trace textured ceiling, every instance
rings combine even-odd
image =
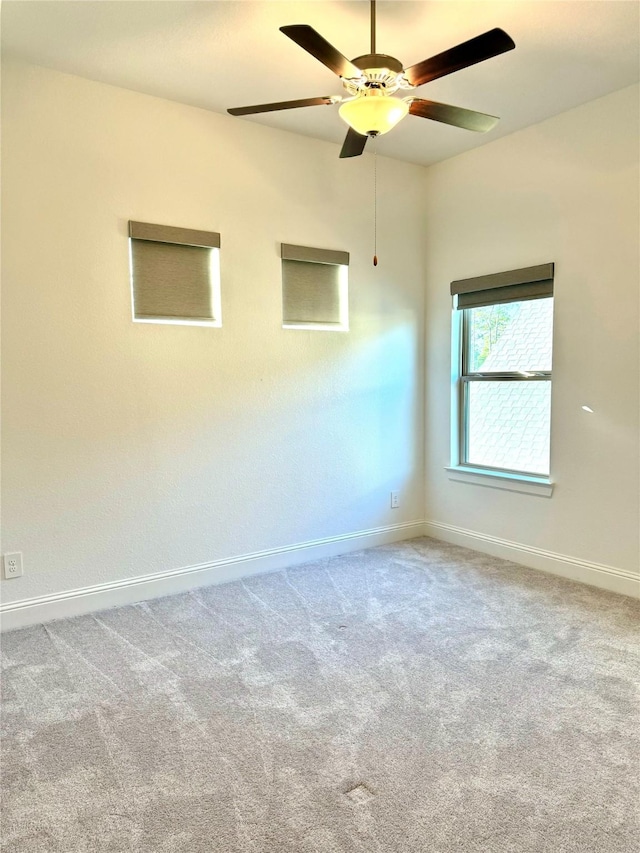
[[[365,2],[288,2],[284,0],[200,2],[81,0],[30,0],[3,0],[2,5],[2,41],[5,54],[103,82],[224,113],[228,107],[343,93],[339,79],[279,31],[284,24],[309,23],[349,58],[369,52],[369,4]],[[406,67],[497,26],[505,29],[516,42],[516,50],[417,88],[416,95],[501,116],[499,126],[484,136],[411,116],[377,142],[380,154],[424,165],[440,161],[633,83],[639,79],[640,5],[633,0],[516,0],[428,1],[381,0],[378,5],[378,51],[396,56]],[[334,106],[320,106],[233,120],[257,122],[341,144],[346,128]]]

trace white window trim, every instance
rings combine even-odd
[[[494,471],[461,464],[460,455],[460,437],[459,432],[461,421],[461,399],[459,384],[461,376],[462,311],[457,308],[457,296],[452,311],[451,360],[451,384],[450,451],[451,465],[444,468],[451,481],[546,497],[552,497],[554,484],[549,477],[530,475],[499,470]]]
[[[553,492],[554,484],[549,478],[537,477],[501,471],[496,472],[465,466],[451,466],[445,467],[448,477],[452,481],[522,493],[546,497],[551,497]]]
[[[350,332],[349,326],[338,323],[327,324],[315,323],[288,323],[290,324],[282,323],[282,329],[299,330],[321,331]]]

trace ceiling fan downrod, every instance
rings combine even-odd
[[[371,49],[370,51],[373,56],[376,52],[376,0],[370,0],[370,5],[371,11],[370,15],[371,19]]]

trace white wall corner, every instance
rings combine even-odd
[[[465,547],[531,568],[628,596],[640,598],[640,574],[635,573],[518,543],[451,525],[429,520],[424,522],[424,535]]]

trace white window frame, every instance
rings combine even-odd
[[[552,381],[552,371],[536,371],[527,376],[517,372],[472,372],[467,370],[468,330],[468,312],[474,308],[458,308],[458,295],[453,295],[451,350],[451,420],[450,465],[445,467],[449,480],[551,498],[554,485],[550,476],[515,470],[475,465],[466,462],[468,408],[467,401],[469,384],[476,381]]]

